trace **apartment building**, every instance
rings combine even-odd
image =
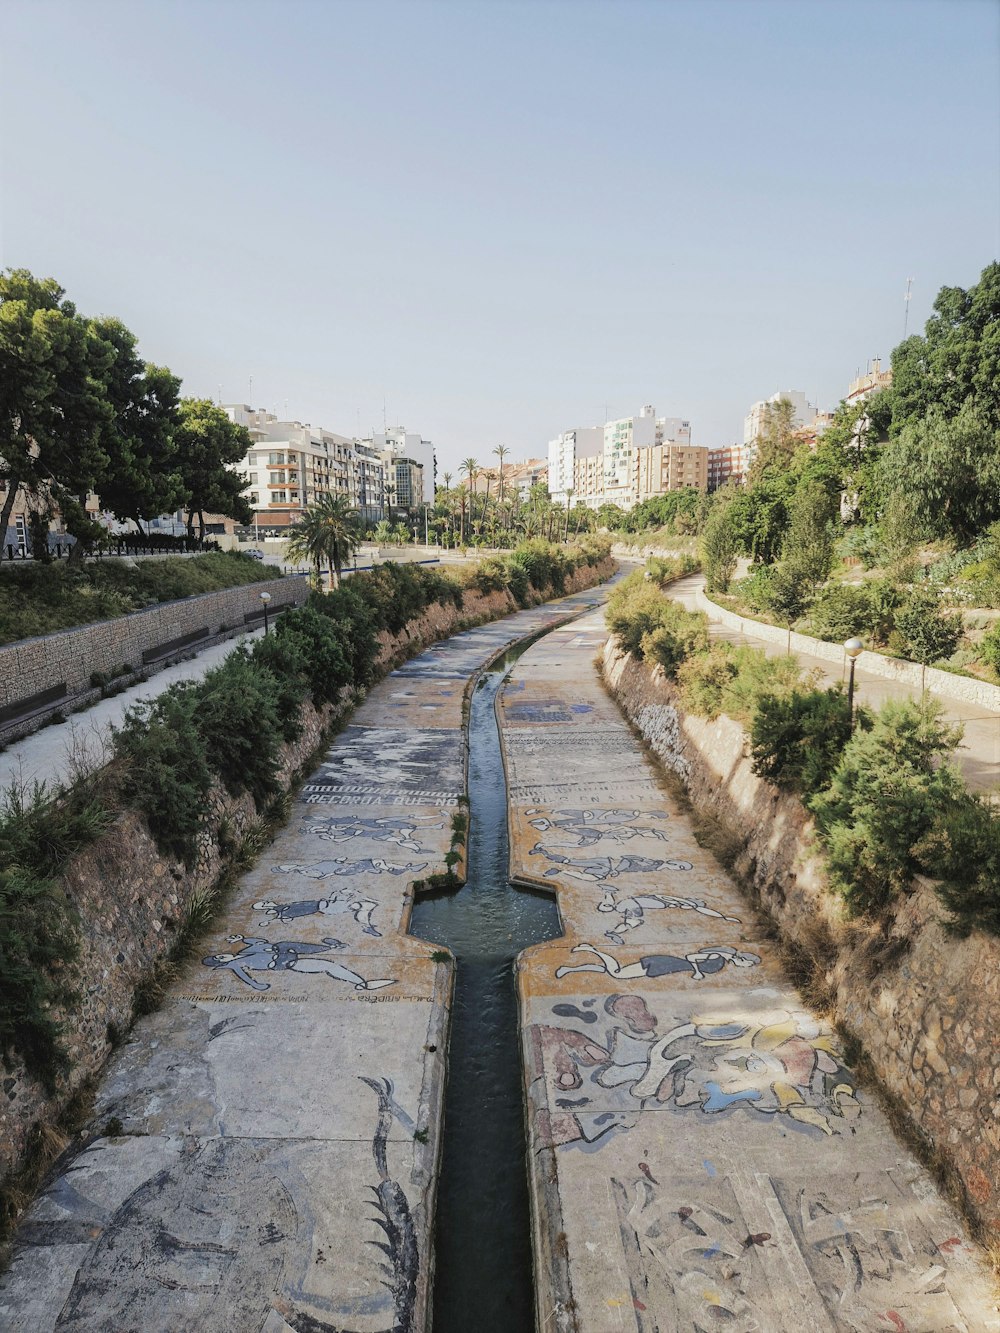
[[[223,406],[230,419],[247,429],[253,443],[245,456],[234,468],[247,478],[247,496],[257,523],[279,528],[295,523],[307,506],[326,494],[344,495],[353,507],[361,508],[366,522],[377,521],[384,503],[385,469],[377,456],[352,439],[301,422],[280,420],[273,414],[241,404]]]
[[[707,472],[707,489],[712,493],[729,482],[740,484],[744,482],[749,468],[752,451],[750,447],[738,443],[726,446],[708,449]]]
[[[851,381],[845,401],[852,404],[858,403],[875,393],[892,386],[892,369],[881,370],[881,361],[880,357],[875,357],[867,366],[866,373],[862,375],[859,368],[857,377]]]
[[[573,490],[578,496],[580,491],[576,481],[576,468],[578,460],[603,458],[604,442],[604,427],[599,427],[569,429],[563,432],[548,444],[548,486],[551,499],[556,502],[565,504],[568,490]]]
[[[432,441],[423,439],[419,433],[408,432],[402,425],[379,432],[374,432],[360,441],[375,455],[383,457],[388,453],[411,460],[421,467],[421,495],[414,502],[414,508],[424,503],[433,504],[435,498],[436,476],[436,457]]]
[[[686,446],[665,442],[637,450],[635,485],[636,503],[667,492],[691,488],[704,491],[708,489],[708,467],[709,449],[699,446]]]
[[[779,390],[767,399],[754,403],[744,419],[743,442],[744,446],[752,448],[761,432],[768,409],[779,402],[786,402],[792,404],[792,428],[811,427],[819,415],[818,409],[808,401],[804,392],[796,390]]]

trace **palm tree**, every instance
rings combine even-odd
[[[392,502],[396,489],[393,484],[389,483],[384,486],[385,497],[387,502],[388,511],[387,520],[391,528],[392,525]]]
[[[475,483],[480,471],[480,466],[474,457],[469,457],[460,464],[460,471],[465,471],[467,475],[469,495],[470,523],[474,516],[474,493]],[[465,537],[465,498],[463,493],[462,506],[462,526],[461,539],[464,544]]]
[[[306,509],[297,523],[290,529],[286,549],[288,556],[296,560],[303,559],[313,563],[318,573],[325,561],[329,570],[331,584],[334,589],[339,587],[342,567],[358,548],[359,541],[355,525],[355,517],[346,496],[327,493],[320,496]]]
[[[498,457],[499,463],[499,477],[498,486],[499,494],[498,499],[501,506],[503,505],[504,493],[504,459],[510,452],[508,448],[502,444],[494,448],[493,453]]]
[[[568,487],[566,493],[567,497],[566,506],[565,542],[568,542],[570,513],[574,491],[572,487]]]

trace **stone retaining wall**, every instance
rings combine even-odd
[[[137,989],[169,951],[193,901],[216,883],[227,862],[221,846],[238,844],[257,817],[249,794],[234,798],[217,785],[211,795],[196,865],[191,871],[160,853],[143,819],[134,811],[124,811],[100,839],[73,859],[61,882],[78,916],[81,941],[78,984],[80,1006],[65,1016],[64,1041],[69,1058],[69,1071],[52,1096],[12,1057],[0,1078],[0,1176],[19,1166],[36,1125],[55,1119],[77,1089],[100,1071],[118,1036],[129,1028]],[[381,634],[380,664],[385,672],[426,646],[465,627],[499,619],[518,609],[509,592],[482,594],[468,589],[463,607],[434,604],[395,635]],[[282,749],[281,789],[289,791],[297,774],[337,718],[353,706],[355,693],[347,688],[339,705],[317,710],[307,703],[302,710],[302,737]],[[596,567],[582,567],[567,581],[566,594],[600,584],[614,572],[615,562],[609,558]],[[535,594],[536,605],[547,599]]]
[[[976,931],[965,941],[948,936],[939,923],[940,908],[931,883],[921,880],[898,906],[889,932],[845,918],[839,899],[829,891],[813,838],[813,823],[799,800],[754,775],[745,752],[743,728],[726,716],[710,721],[684,713],[675,690],[661,670],[635,660],[610,639],[604,654],[604,677],[623,710],[665,766],[683,778],[696,809],[716,818],[736,839],[741,850],[735,868],[750,883],[785,938],[816,960],[832,999],[835,1020],[861,1043],[876,1073],[963,1195],[969,1216],[988,1229],[1000,1234],[1000,1047],[996,1035],[1000,1011],[1000,940]]]
[[[305,578],[281,578],[225,589],[172,601],[116,618],[0,646],[0,712],[65,682],[67,694],[40,714],[32,723],[36,727],[49,711],[73,709],[91,690],[92,674],[118,675],[126,665],[135,671],[143,666],[143,654],[205,628],[203,639],[149,666],[154,670],[170,661],[172,657],[193,651],[230,632],[241,632],[246,628],[244,616],[261,612],[260,592],[271,593],[271,611],[303,603],[309,593]],[[33,729],[23,724],[5,727],[0,723],[0,733],[5,741],[12,739],[13,733]]]

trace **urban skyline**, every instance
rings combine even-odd
[[[522,457],[573,423],[619,418],[652,399],[663,412],[692,420],[697,444],[736,441],[747,405],[787,383],[832,408],[858,368],[902,339],[907,278],[914,277],[908,330],[920,332],[941,285],[971,285],[998,247],[997,7],[985,3],[565,5],[147,5],[79,4],[5,5],[5,116],[21,126],[5,147],[7,181],[33,180],[31,194],[6,190],[0,262],[55,276],[81,308],[107,310],[143,332],[142,354],[177,369],[190,392],[227,401],[253,405],[355,436],[402,422],[433,437],[443,466],[504,443]],[[31,83],[37,68],[46,69],[46,98]]]

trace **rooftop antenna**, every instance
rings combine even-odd
[[[904,326],[903,337],[905,341],[907,335],[908,317],[910,303],[912,286],[914,279],[910,276],[907,280],[906,291],[904,297]]]
[[[249,377],[249,405],[252,409],[253,399],[253,378],[252,373]]]
[[[387,423],[386,400],[385,394],[383,397],[383,434],[387,433]]]
[[[221,407],[222,399],[222,385],[221,382],[218,386],[218,391],[217,402]]]
[[[284,401],[284,416],[287,421],[288,418],[288,402],[287,397]]]

